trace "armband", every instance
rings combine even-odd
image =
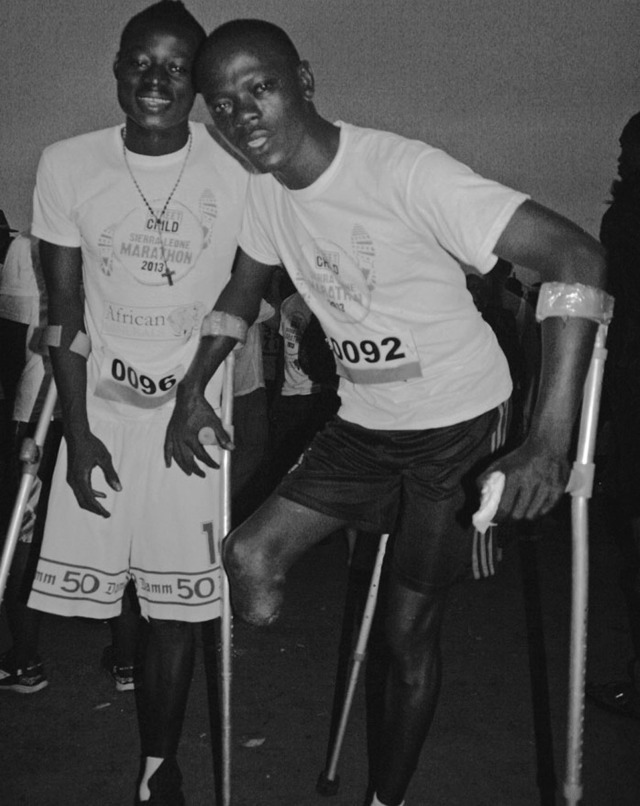
[[[91,342],[89,336],[82,331],[78,331],[76,334],[69,347],[70,351],[78,354],[84,358],[87,359],[91,351]]]
[[[536,310],[536,318],[539,323],[548,317],[577,318],[586,318],[601,324],[608,324],[613,317],[614,298],[601,289],[579,283],[567,284],[560,282],[546,282],[541,285]]]
[[[82,331],[78,331],[69,345],[69,350],[87,359],[91,350],[91,343],[87,334]],[[61,343],[62,329],[62,325],[48,325],[44,330],[41,344],[51,347],[60,347]]]
[[[243,345],[246,341],[249,324],[240,317],[221,311],[212,311],[202,319],[201,336],[228,336],[234,338]]]

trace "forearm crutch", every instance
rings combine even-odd
[[[231,800],[231,721],[232,643],[232,617],[228,579],[220,558],[221,572],[221,623],[220,632],[221,654],[220,693],[221,728],[221,784],[222,806],[230,806]],[[221,450],[220,465],[221,500],[220,525],[217,540],[217,554],[221,558],[221,543],[231,529],[231,455],[229,450]],[[233,413],[235,354],[232,350],[224,361],[222,388],[222,425],[232,441],[233,439]],[[203,427],[199,432],[198,437],[201,444],[206,445],[218,444],[215,433],[211,427]]]
[[[221,698],[222,724],[222,806],[231,806],[231,694],[232,672],[232,618],[229,585],[228,579],[221,562]],[[222,404],[222,422],[229,436],[233,441],[233,414],[235,354],[233,349],[225,359],[224,366]],[[221,454],[222,509],[221,528],[219,538],[219,558],[222,540],[231,530],[231,452],[223,449]]]
[[[566,763],[564,794],[567,806],[575,806],[581,801],[583,788],[581,779],[582,759],[585,673],[586,663],[588,603],[588,500],[591,496],[594,476],[594,458],[601,392],[606,356],[605,346],[608,320],[599,324],[592,358],[584,390],[577,452],[567,490],[572,495],[571,510],[572,532],[572,588],[569,687]]]
[[[52,417],[57,397],[57,391],[53,379],[49,383],[47,394],[39,417],[34,436],[23,440],[19,456],[22,466],[22,473],[17,496],[6,536],[0,563],[0,605],[3,600],[7,582],[19,536],[31,489],[41,461],[43,447]]]
[[[341,714],[332,749],[329,755],[329,762],[326,768],[320,775],[316,788],[319,793],[325,795],[333,795],[337,793],[339,785],[339,776],[337,776],[337,766],[346,730],[348,720],[361,667],[365,659],[367,645],[375,611],[379,589],[381,573],[389,534],[383,534],[380,539],[361,624],[355,648],[352,657],[351,671]]]

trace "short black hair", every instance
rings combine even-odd
[[[204,29],[191,13],[186,9],[182,0],[161,0],[144,9],[129,20],[123,29],[120,39],[120,50],[128,36],[135,30],[158,25],[170,28],[180,28],[193,34],[196,46],[200,45],[206,38],[206,33]]]
[[[249,18],[244,19],[240,18],[229,21],[219,26],[208,35],[198,54],[196,65],[196,75],[200,74],[199,70],[206,61],[209,55],[228,42],[245,45],[258,49],[268,46],[281,57],[286,66],[293,71],[298,67],[301,61],[298,51],[290,38],[283,29],[273,23],[264,20]]]

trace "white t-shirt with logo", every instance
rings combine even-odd
[[[230,275],[249,174],[212,139],[203,124],[191,123],[192,145],[166,156],[154,157],[127,152],[128,170],[124,155],[121,125],[55,143],[44,151],[39,164],[34,199],[33,235],[63,247],[82,248],[86,327],[92,345],[88,363],[88,400],[93,411],[137,418],[173,403],[177,382],[182,378],[196,351],[203,316],[210,311]],[[206,393],[210,400],[219,401],[219,372]],[[184,166],[182,177],[162,216],[162,228],[159,233],[155,219],[162,211]],[[144,196],[155,213],[149,212]]]
[[[252,176],[240,240],[241,249],[259,262],[294,267],[290,276],[307,304],[318,317],[332,345],[340,374],[341,417],[369,428],[399,430],[441,427],[475,417],[503,402],[512,393],[508,365],[490,327],[481,318],[466,288],[462,262],[487,273],[495,264],[494,246],[514,212],[529,197],[483,177],[436,148],[392,134],[340,123],[340,147],[331,165],[310,187],[289,191],[270,175]]]

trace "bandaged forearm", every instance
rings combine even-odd
[[[233,338],[244,345],[246,341],[249,324],[241,317],[221,311],[212,311],[203,318],[201,329],[201,336],[228,336]]]
[[[88,335],[84,332],[78,329],[69,343],[68,347],[69,351],[77,354],[86,359],[87,359],[91,351],[91,342]],[[63,339],[63,325],[48,325],[44,330],[43,337],[41,343],[47,347],[55,347],[59,349],[67,339]]]
[[[609,323],[613,315],[614,298],[601,289],[579,283],[569,284],[558,282],[548,282],[541,284],[536,311],[536,319],[540,322],[549,317],[572,318],[584,318],[603,324]]]

